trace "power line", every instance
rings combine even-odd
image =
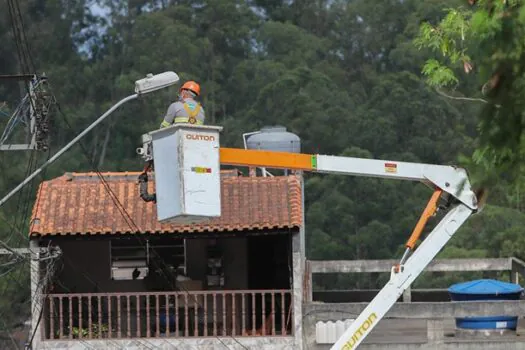
[[[134,225],[137,232],[139,231],[138,227],[133,221],[129,214],[122,205],[113,191],[109,185],[100,172],[100,171],[93,160],[89,155],[89,153],[81,141],[79,143],[83,152],[82,152],[85,157],[91,165],[93,169],[97,174],[107,192],[115,205],[129,226]],[[62,110],[60,104],[57,103],[57,107],[59,111],[62,116],[64,121],[70,130],[74,131],[65,114]],[[143,242],[139,236],[134,236],[138,241],[145,246],[144,242]],[[164,273],[163,278],[169,283],[171,284],[171,282]],[[172,285],[172,289],[176,287]],[[162,273],[165,271],[161,269]],[[160,266],[156,266],[157,268]]]
[[[35,66],[31,52],[27,38],[24,22],[20,9],[19,4],[17,0],[13,0],[15,5],[15,9],[18,15],[19,24],[21,25],[21,31],[23,42],[23,48],[25,48],[26,53],[29,58],[29,62],[34,73],[36,70],[36,66]]]
[[[36,292],[34,296],[31,304],[35,303],[37,307],[40,307],[40,311],[38,320],[37,324],[33,329],[33,333],[30,338],[29,345],[31,346],[36,332],[38,328],[40,322],[43,315],[43,311],[44,307],[43,306],[44,300],[34,300],[45,293],[40,293]],[[43,279],[37,282],[37,289],[42,287],[43,288],[42,284],[43,282],[46,286],[54,276],[52,274],[46,273],[46,278]],[[29,194],[32,193],[32,189],[27,191],[27,195],[24,210],[26,217],[28,212],[29,206]],[[37,196],[37,201],[34,206],[39,207],[41,197]],[[51,147],[48,150],[48,155],[47,160],[51,157]],[[42,174],[42,178],[45,178],[46,173],[48,169],[45,169]],[[34,183],[34,179],[30,183],[32,186]],[[90,347],[88,343],[84,344],[88,347]],[[27,173],[32,173],[29,169]],[[19,198],[23,196],[21,193]],[[31,281],[33,278],[31,275]],[[30,308],[32,309],[33,304]],[[35,152],[33,150],[32,154]],[[31,310],[31,315],[33,312]],[[16,229],[15,227],[12,228]]]
[[[79,142],[84,155],[98,176],[107,192],[129,227],[137,232],[141,231],[123,205],[113,191],[103,176],[93,160],[89,155],[89,153],[81,141]],[[73,130],[65,114],[62,110],[60,104],[57,103],[57,107],[59,112],[62,116],[66,124],[71,131]],[[163,274],[163,278],[175,289],[175,287],[170,279],[165,274],[164,269],[160,268]],[[229,336],[239,345],[245,349],[248,350],[246,346],[238,341],[233,335]],[[219,336],[215,337],[220,341],[222,345],[229,349],[229,346],[222,341]],[[140,236],[133,235],[141,244],[145,245]],[[189,291],[185,289],[182,290],[189,295],[190,295]],[[166,263],[162,260],[160,261],[165,265],[162,267],[167,267]],[[197,300],[195,300],[198,305],[202,307]],[[157,264],[156,259],[153,264]],[[156,267],[159,268],[158,264]]]
[[[18,2],[15,0],[7,0],[8,4],[9,14],[12,26],[12,31],[22,73],[35,72],[35,66],[28,43],[23,19]],[[24,221],[27,217],[30,204],[30,196],[33,191],[34,182],[31,182],[31,185],[26,192],[25,199],[23,192],[19,195],[14,223],[13,225],[8,223],[11,228],[9,239],[10,241],[14,232],[18,232],[25,242],[28,237],[24,237],[20,230],[24,225]],[[36,113],[35,105],[32,97],[28,82],[24,81],[27,92],[27,97],[33,110]],[[27,177],[34,165],[34,151],[31,153],[26,172]],[[17,283],[19,282],[22,269],[16,279]],[[37,281],[37,289],[41,287],[41,281]],[[46,275],[46,279],[50,277],[50,269]],[[16,124],[17,120],[14,120],[11,129]],[[3,241],[1,245],[9,248]],[[51,266],[54,266],[54,260],[51,260]],[[43,283],[46,284],[45,278]],[[31,272],[30,279],[32,280]]]
[[[20,232],[17,227],[19,224],[19,220],[21,216],[23,221],[24,215],[27,215],[28,201],[29,199],[27,195],[25,203],[22,203],[24,195],[23,191],[19,195],[16,210],[15,221],[13,225],[9,224],[11,228],[9,235],[12,237],[14,232]],[[30,158],[27,165],[26,172],[26,176],[31,170],[33,166],[33,158],[34,152],[31,152]],[[20,269],[18,275],[14,280],[16,283],[20,284],[21,274],[22,276],[23,269]],[[7,283],[2,294],[6,294],[5,293],[7,289],[8,285]],[[12,280],[12,276],[8,273],[7,277]],[[21,206],[25,206],[26,210],[21,210]],[[22,234],[19,235],[24,239]],[[40,281],[37,281],[37,285],[38,285]],[[6,246],[8,244],[1,244]],[[20,287],[24,289],[28,287],[23,288],[22,286]],[[30,275],[30,281],[32,278]]]
[[[23,74],[24,73],[35,72],[35,67],[29,47],[27,40],[27,36],[25,30],[23,19],[20,9],[19,4],[17,0],[7,0],[9,9],[9,13],[11,21],[13,34]]]

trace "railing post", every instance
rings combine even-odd
[[[150,319],[150,299],[149,295],[146,295],[146,337],[150,338],[149,337],[151,336],[150,325],[151,324]]]
[[[80,294],[78,297],[79,321],[79,328],[78,326],[79,334],[79,339],[82,339],[83,337],[82,330],[83,332],[83,324],[82,320],[83,316],[82,307],[82,297]]]
[[[204,325],[204,336],[207,337],[208,335],[208,297],[207,299],[208,294],[206,293],[205,292],[203,300],[204,299],[203,304],[204,302],[204,309],[203,311],[204,315],[203,314],[204,321],[203,319]]]
[[[88,295],[87,298],[88,296],[88,338],[90,339],[94,338],[92,336],[92,295]]]
[[[126,295],[126,299],[127,319],[127,337],[130,338],[131,338],[131,308],[130,299],[130,295]]]
[[[198,337],[199,333],[198,324],[198,310],[199,306],[198,299],[198,295],[193,295],[193,299],[194,317],[194,336],[197,337]]]
[[[271,331],[271,335],[274,336],[275,336],[276,319],[275,300],[275,291],[272,291],[271,296],[271,316],[272,320]]]
[[[524,262],[514,257],[512,257],[511,259],[510,257],[511,263],[511,282],[517,284],[519,284],[519,277],[520,273],[524,273],[525,271],[525,267]]]
[[[98,324],[99,334],[98,338],[100,339],[103,337],[102,316],[102,310],[101,301],[102,299],[100,295],[98,295],[97,298],[97,306],[98,318],[97,316]]]
[[[112,338],[113,334],[112,329],[113,329],[112,324],[112,304],[111,302],[112,296],[110,293],[107,297],[108,307],[108,338]]]
[[[236,316],[237,318],[236,311],[236,299],[237,301],[236,295],[235,293],[231,293],[232,309],[231,319],[232,323],[232,336],[235,336],[236,334]]]
[[[311,261],[306,259],[305,264],[305,275],[306,281],[305,285],[306,293],[306,302],[312,302],[313,298],[313,276],[311,266]]]
[[[159,312],[160,314],[159,299],[160,299],[158,293],[155,297],[155,320],[156,330],[155,334],[157,338],[158,337],[160,336],[160,327]]]
[[[44,296],[44,302],[51,318],[46,325],[46,339],[64,338],[84,340],[108,338],[121,339],[135,337],[160,337],[162,333],[174,337],[210,337],[212,332],[208,327],[208,322],[213,328],[213,336],[289,336],[288,328],[291,324],[293,336],[293,299],[289,300],[293,295],[293,290],[247,290],[229,291],[196,291],[172,294],[151,292],[139,293],[96,293],[74,294],[52,294]],[[175,326],[171,327],[171,306],[170,299],[174,296]],[[142,314],[141,305],[145,296],[145,319]],[[145,320],[147,328],[145,332],[140,328]],[[78,327],[73,335],[72,325]],[[166,325],[165,330],[161,325],[164,321]],[[281,326],[277,329],[279,318]],[[163,317],[160,312],[166,312]],[[179,328],[179,318],[182,324]],[[214,298],[209,302],[208,297]],[[180,317],[180,311],[184,316]]]
[[[411,301],[411,288],[410,286],[404,290],[403,295],[403,302],[407,302],[410,303]]]
[[[116,300],[117,298],[117,334],[118,338],[121,338],[122,336],[122,324],[121,305],[121,300],[120,295],[117,295]]]
[[[282,336],[287,335],[286,331],[285,316],[286,311],[285,300],[285,295],[284,291],[281,291],[281,334]]]
[[[180,332],[179,318],[180,318],[179,299],[179,294],[177,293],[175,293],[174,299],[175,317],[175,333],[176,337],[179,337],[180,336],[179,332]]]
[[[68,301],[69,325],[69,339],[73,339],[73,330],[72,332],[73,324],[73,298],[71,295],[68,297]]]
[[[266,313],[265,296],[265,292],[261,293],[261,306],[262,304],[261,311],[261,332],[263,336],[266,336]]]
[[[256,307],[256,295],[255,293],[251,293],[252,299],[252,334],[254,334],[255,336],[256,330],[256,311],[255,313]]]
[[[242,307],[241,305],[242,323],[242,329],[241,334],[245,334],[247,330],[247,324],[246,319],[247,315],[246,308],[246,302],[245,297],[246,293],[244,292],[242,292],[241,297],[241,301]]]
[[[227,310],[226,299],[226,295],[225,293],[221,293],[222,297],[222,335],[225,336],[227,335],[227,325],[226,314]]]
[[[184,334],[187,338],[189,335],[189,320],[188,301],[188,295],[186,292],[184,295],[185,300],[184,311],[184,323],[185,329]]]
[[[55,311],[54,302],[54,298],[53,296],[49,296],[50,306],[50,310],[49,314],[50,324],[49,329],[50,327],[50,339],[55,339],[55,335],[54,318],[54,309]]]
[[[63,312],[64,314],[63,305],[63,298],[61,295],[59,298],[59,337],[61,340],[64,336],[63,331],[64,327]]]
[[[137,313],[136,317],[137,329],[136,333],[137,337],[141,338],[141,328],[142,324],[141,319],[141,315],[140,311],[141,307],[140,308],[141,302],[140,295],[136,295],[136,313]]]
[[[166,327],[165,331],[166,337],[170,337],[170,326],[169,307],[169,295],[167,294],[164,295],[165,299],[165,327]]]

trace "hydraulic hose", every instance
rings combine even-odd
[[[150,201],[156,202],[156,195],[155,193],[149,194],[148,191],[148,176],[146,172],[142,172],[144,173],[140,174],[138,179],[139,181],[139,187],[140,197],[146,202],[152,202]]]

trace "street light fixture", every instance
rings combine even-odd
[[[135,93],[140,95],[151,92],[170,86],[179,81],[178,75],[175,72],[170,71],[154,75],[150,73],[145,78],[135,81]]]
[[[9,199],[34,178],[45,168],[56,160],[90,131],[114,111],[123,104],[140,96],[172,85],[180,81],[178,76],[175,72],[170,71],[154,75],[150,73],[146,77],[135,82],[135,94],[126,97],[118,102],[107,111],[65,146],[30,175],[16,187],[4,197],[0,201],[0,207],[6,203],[8,199]]]

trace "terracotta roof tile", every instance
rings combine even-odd
[[[139,172],[102,173],[111,192],[106,189],[104,184],[95,173],[67,173],[60,177],[41,183],[33,209],[30,231],[30,235],[54,235],[148,233],[207,232],[296,228],[302,226],[302,195],[300,181],[297,176],[254,177],[239,177],[235,170],[221,172],[221,188],[222,216],[203,224],[191,225],[161,224],[157,221],[156,206],[153,202],[144,202],[139,196],[137,179]],[[154,192],[154,182],[149,181],[149,191]],[[112,193],[122,205],[122,210],[112,197]]]

